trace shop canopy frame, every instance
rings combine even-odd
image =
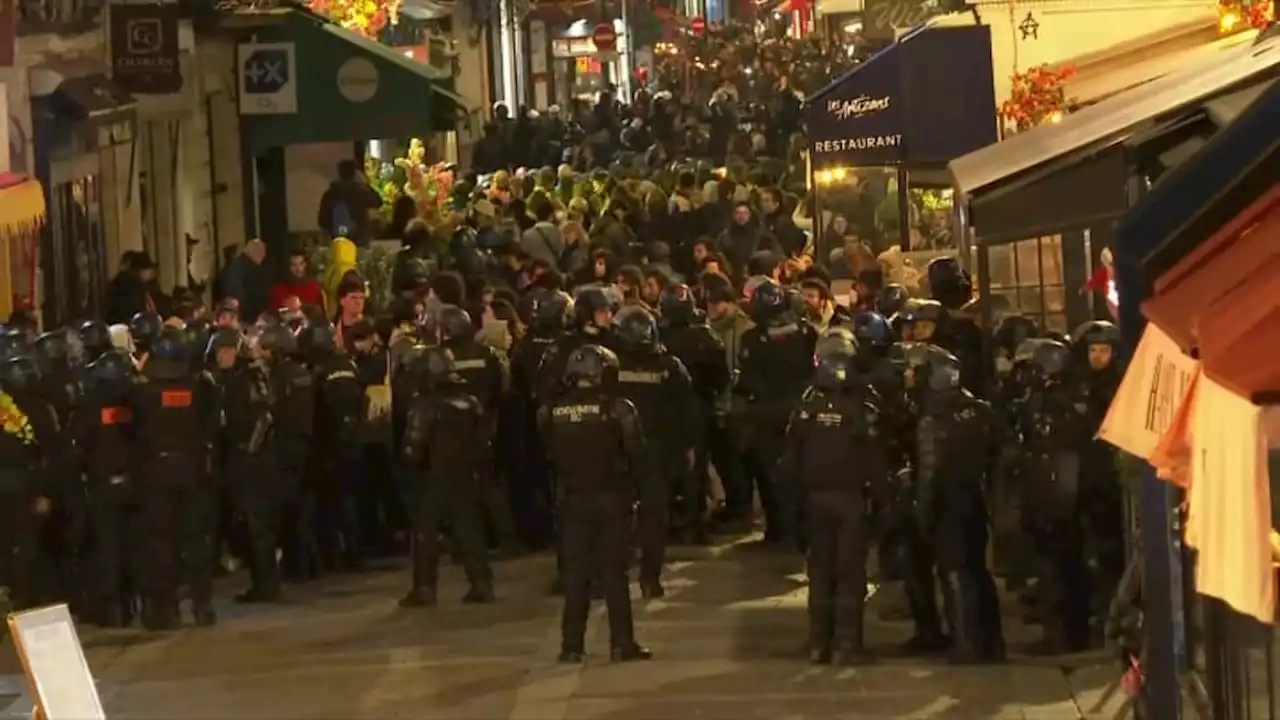
[[[292,114],[270,115],[245,115],[241,117],[248,149],[253,152],[291,144],[403,138],[458,129],[457,120],[462,117],[468,130],[474,130],[472,120],[477,110],[451,88],[452,75],[405,56],[402,52],[346,30],[318,16],[302,10],[292,10],[256,31],[256,42],[294,42],[298,66],[307,68],[298,78],[298,111]],[[353,102],[340,93],[336,79],[342,65],[353,58],[366,59],[379,71],[379,84],[373,96],[364,102]]]
[[[1060,236],[1059,256],[1051,260],[1062,267],[1063,307],[1052,310],[1063,313],[1069,327],[1098,316],[1106,305],[1103,288],[1092,297],[1076,292],[1100,263],[1101,250],[1115,245],[1115,223],[1153,185],[1223,129],[1280,75],[1280,38],[1260,38],[1249,46],[1226,49],[1216,62],[1189,67],[1112,96],[1069,115],[1057,124],[1043,125],[950,162],[948,166],[963,220],[962,234],[971,242],[979,277],[980,297],[992,298],[991,248],[1023,241]],[[1017,291],[1039,289],[1039,313],[1051,312],[1043,278]],[[991,302],[982,303],[986,322],[994,322]]]

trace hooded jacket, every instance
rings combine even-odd
[[[357,261],[357,249],[355,243],[344,237],[336,237],[331,244],[331,255],[329,265],[324,274],[323,283],[326,315],[331,317],[338,311],[338,287],[348,272],[358,270]]]

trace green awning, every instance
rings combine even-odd
[[[457,127],[459,114],[469,112],[464,100],[444,85],[452,81],[448,74],[405,56],[400,51],[354,34],[307,12],[295,11],[285,21],[256,32],[255,43],[293,43],[293,62],[290,80],[296,85],[296,114],[242,114],[242,129],[252,150],[301,143],[418,137],[432,132],[451,131]]]

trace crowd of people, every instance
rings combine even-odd
[[[805,235],[788,222],[784,196],[768,184],[721,215],[700,199],[690,170],[658,215],[635,211],[624,180],[604,197],[570,198],[563,211],[581,235],[566,238],[553,198],[528,197],[534,223],[484,224],[517,205],[494,202],[500,184],[473,197],[475,228],[464,225],[448,248],[427,259],[412,238],[425,227],[409,224],[392,303],[366,313],[367,283],[356,268],[331,267],[324,283],[309,279],[300,253],[274,307],[253,316],[233,297],[209,311],[183,304],[168,319],[149,309],[114,327],[95,321],[39,334],[17,322],[5,330],[0,368],[6,548],[0,577],[19,608],[61,596],[90,623],[176,628],[183,585],[197,624],[214,623],[211,579],[229,555],[250,570],[242,602],[275,602],[283,584],[362,567],[371,555],[411,550],[413,579],[401,607],[434,606],[442,532],[471,583],[464,602],[495,601],[491,548],[512,555],[556,546],[565,601],[563,661],[580,661],[587,605],[596,591],[609,603],[614,658],[647,658],[632,632],[626,578],[636,548],[641,596],[662,597],[665,547],[750,530],[758,496],[768,547],[808,550],[813,660],[852,663],[866,659],[861,622],[868,552],[880,547],[880,573],[901,579],[916,632],[909,649],[972,661],[998,661],[1004,654],[994,582],[985,557],[990,527],[1008,529],[1004,511],[1016,506],[1014,547],[1032,547],[1031,557],[996,568],[1005,577],[1036,580],[1028,593],[1050,652],[1080,649],[1124,568],[1115,459],[1091,438],[1116,386],[1114,325],[1086,324],[1072,340],[1044,335],[1025,317],[1008,317],[988,337],[963,310],[973,295],[967,274],[953,258],[937,259],[925,273],[931,299],[913,298],[878,267],[862,268],[847,295],[833,296],[827,269],[804,254]],[[488,230],[500,236],[493,250],[479,240]],[[314,304],[288,287],[306,288]]]

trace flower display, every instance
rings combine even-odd
[[[1075,68],[1071,66],[1054,68],[1046,64],[1033,67],[1023,72],[1016,72],[1012,75],[1010,97],[1000,106],[999,115],[1009,129],[1019,132],[1047,122],[1060,122],[1067,112],[1066,81],[1075,75]]]
[[[328,19],[347,30],[366,37],[375,38],[380,31],[398,22],[401,0],[309,0],[308,6],[311,11]]]
[[[14,399],[7,393],[0,391],[0,422],[5,433],[20,440],[24,445],[33,445],[36,440],[34,431],[27,416],[18,406]]]

